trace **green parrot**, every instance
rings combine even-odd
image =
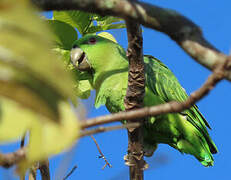
[[[128,69],[129,65],[125,50],[120,46],[112,36],[104,35],[87,35],[74,42],[71,52],[71,62],[78,70],[86,73],[91,77],[89,80],[92,86],[96,90],[95,105],[96,108],[102,105],[106,105],[107,109],[112,113],[114,113],[125,110],[124,103],[124,98],[126,94],[128,75]],[[167,144],[173,147],[183,153],[191,154],[200,161],[203,166],[212,166],[214,161],[213,156],[218,151],[216,146],[210,137],[207,130],[210,126],[200,112],[197,106],[193,105],[191,108],[179,113],[171,113],[147,118],[143,126],[144,148],[144,156],[151,156],[157,147],[157,144],[162,143]],[[145,89],[144,106],[152,106],[165,103],[171,101],[182,101],[186,100],[188,96],[172,72],[160,61],[153,57],[144,55],[145,69],[145,74],[146,80]]]

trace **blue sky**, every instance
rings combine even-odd
[[[152,158],[145,158],[151,167],[145,171],[145,179],[155,179],[162,180],[175,179],[182,180],[187,178],[187,180],[202,179],[208,179],[213,180],[220,179],[225,180],[231,178],[230,171],[231,167],[230,163],[231,159],[230,153],[231,145],[229,130],[230,132],[231,122],[228,113],[230,109],[231,94],[230,93],[230,83],[226,81],[221,81],[210,94],[198,103],[199,108],[212,127],[210,134],[212,138],[218,147],[219,153],[213,156],[215,160],[214,167],[206,168],[201,165],[195,158],[189,155],[182,155],[177,151],[167,145],[160,145]],[[52,177],[55,178],[55,174],[60,173],[61,178],[67,173],[65,169],[69,170],[76,164],[78,167],[68,180],[81,179],[98,179],[105,180],[128,179],[128,168],[124,164],[123,157],[126,153],[127,145],[127,138],[126,131],[122,130],[95,135],[95,136],[103,152],[114,168],[109,168],[101,169],[104,164],[103,160],[98,158],[99,154],[95,145],[91,138],[87,137],[80,139],[77,145],[68,153],[53,157],[50,162],[52,173]],[[205,38],[217,48],[224,53],[229,54],[231,47],[231,37],[230,8],[231,2],[226,0],[221,1],[201,0],[186,1],[184,0],[145,0],[147,2],[164,7],[176,10],[192,20],[202,28]],[[188,93],[190,93],[200,87],[210,73],[208,70],[201,66],[193,60],[173,41],[168,36],[150,29],[143,28],[144,42],[144,54],[153,55],[165,63],[174,73]],[[87,105],[88,117],[94,117],[108,113],[105,107],[94,109],[93,104],[93,97],[88,101],[83,103]],[[121,45],[126,49],[127,41],[125,30],[115,30],[111,31]],[[0,180],[5,179],[16,179],[12,174],[12,169],[8,170],[4,170],[0,167]],[[1,146],[1,151],[5,151],[16,147],[15,145],[4,147]],[[45,14],[49,16],[50,12]]]

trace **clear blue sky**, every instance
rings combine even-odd
[[[212,128],[210,135],[215,142],[219,150],[218,154],[214,155],[215,162],[214,167],[206,168],[201,165],[195,158],[189,155],[182,155],[177,151],[167,145],[160,145],[152,158],[145,158],[151,167],[145,171],[145,179],[167,180],[171,179],[185,180],[203,179],[216,180],[218,179],[227,180],[231,179],[230,171],[231,167],[230,163],[231,159],[230,152],[231,147],[230,134],[231,121],[229,116],[231,96],[230,90],[231,84],[226,81],[222,81],[210,94],[198,103],[199,108],[210,124]],[[105,180],[128,179],[128,169],[124,164],[123,157],[126,153],[127,145],[127,138],[126,131],[121,130],[95,135],[96,138],[104,154],[113,166],[113,168],[109,168],[101,169],[104,164],[103,160],[97,157],[99,154],[93,141],[88,137],[82,138],[71,152],[63,155],[56,156],[50,161],[53,180],[55,174],[60,173],[62,178],[66,173],[65,169],[69,170],[75,165],[79,166],[68,180],[81,179],[96,179]],[[146,1],[162,7],[170,8],[176,10],[192,20],[201,27],[206,38],[221,51],[228,54],[231,48],[231,35],[230,10],[231,2],[227,0],[216,1],[206,0],[195,0],[191,1],[179,0],[146,0]],[[170,38],[163,34],[150,29],[144,28],[143,34],[144,36],[144,54],[149,54],[154,56],[163,61],[174,73],[188,93],[192,92],[201,86],[210,73],[210,72],[195,62],[186,54]],[[93,106],[93,97],[86,103],[89,117],[93,117],[109,113],[104,106],[96,110]],[[113,30],[113,34],[121,45],[126,48],[127,44],[126,37],[126,32],[123,30]],[[0,180],[5,179],[16,179],[12,175],[12,170],[4,170],[0,168]],[[1,145],[1,151],[6,151],[10,146],[3,148]],[[46,12],[46,16],[51,15]],[[14,144],[11,148],[15,148]]]

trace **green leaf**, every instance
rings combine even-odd
[[[92,14],[83,12],[81,11],[53,11],[53,16],[54,20],[57,20],[62,21],[69,24],[74,27],[78,29],[78,30],[82,35],[85,34],[86,29],[91,25],[92,21]]]
[[[88,31],[86,32],[89,33],[96,33],[96,32],[108,30],[113,29],[119,29],[126,28],[126,25],[123,23],[119,23],[121,24],[109,24],[105,25],[93,26],[89,27]]]
[[[77,96],[82,99],[86,99],[90,97],[90,93],[93,88],[92,87],[89,81],[90,80],[82,80],[80,81],[76,84],[76,88],[75,86]]]
[[[87,72],[81,72],[76,69],[72,64],[69,64],[68,69],[71,71],[74,78],[75,79],[74,88],[76,95],[77,96],[82,99],[87,99],[90,95],[90,91],[93,89],[92,84],[91,86],[93,80],[91,75]]]
[[[61,56],[61,58],[64,63],[66,68],[67,68],[70,63],[70,50],[66,50],[58,47],[53,49],[52,49],[57,55]]]
[[[98,23],[101,25],[108,25],[113,23],[117,23],[123,21],[123,19],[111,16],[101,16],[97,15],[95,16],[94,17],[94,18],[97,22]]]
[[[48,20],[48,22],[53,32],[55,41],[57,46],[59,47],[63,49],[64,49],[68,50],[72,48],[72,45],[74,41],[78,39],[77,33],[75,29],[70,25],[64,22],[56,20]]]
[[[113,29],[118,29],[125,28],[125,24],[120,22],[123,20],[121,19],[116,17],[108,16],[100,16],[95,14],[87,13],[79,11],[54,11],[53,14],[53,18],[56,20],[62,21],[69,24],[74,27],[78,29],[79,32],[83,35],[91,33],[96,33],[96,32],[108,30]],[[94,21],[96,21],[97,25],[95,26],[93,22]]]
[[[94,14],[93,19],[94,20],[95,20],[97,25],[93,25],[89,26],[89,27],[86,32],[86,34],[90,33],[94,33],[107,30],[113,29],[117,29],[126,28],[126,26],[124,22],[121,21],[124,21],[120,18],[109,16],[101,16]]]

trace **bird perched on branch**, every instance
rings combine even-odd
[[[111,35],[105,33],[98,35],[87,35],[74,42],[71,52],[71,60],[73,64],[79,71],[83,71],[89,74],[91,78],[89,80],[92,86],[96,91],[95,106],[98,107],[104,104],[111,113],[113,113],[125,110],[124,103],[128,81],[128,69],[129,65],[125,50],[121,47]],[[212,166],[214,160],[212,154],[217,153],[217,149],[210,137],[207,130],[210,126],[200,112],[197,106],[193,105],[191,108],[179,113],[171,113],[147,118],[143,126],[144,148],[144,155],[151,156],[157,147],[157,144],[162,143],[170,145],[181,152],[193,155],[205,166]],[[144,56],[146,81],[145,88],[144,106],[152,106],[165,103],[171,101],[185,101],[188,96],[172,72],[159,60],[151,56]]]

